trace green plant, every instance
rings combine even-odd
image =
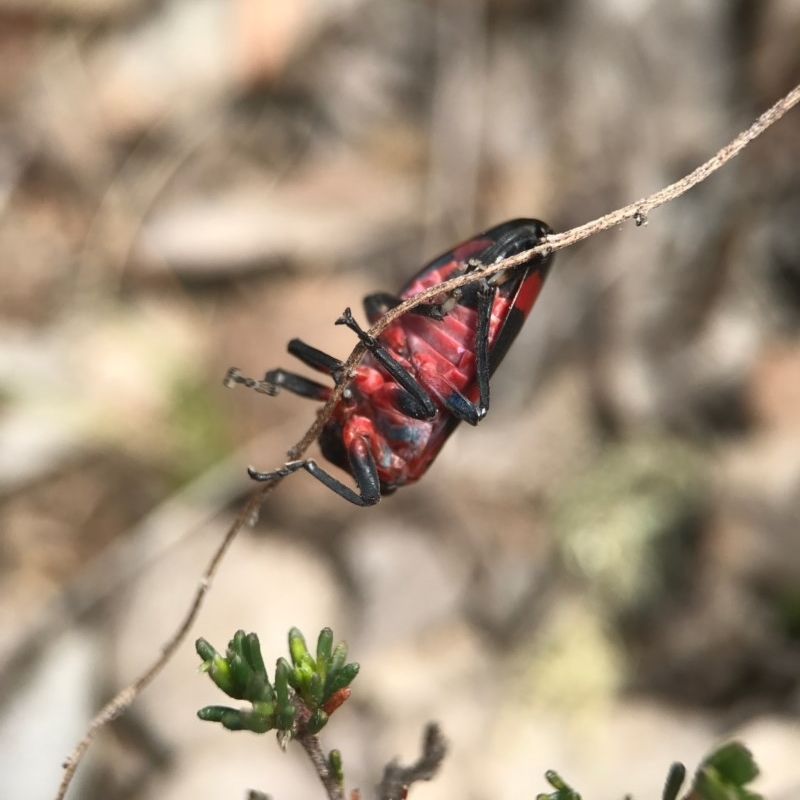
[[[315,655],[311,656],[303,634],[293,627],[287,636],[291,662],[284,658],[277,659],[273,681],[269,679],[257,635],[240,630],[235,633],[223,656],[204,638],[197,639],[196,649],[203,662],[201,668],[227,696],[250,703],[246,709],[212,704],[197,711],[201,720],[219,723],[229,730],[247,730],[260,735],[274,729],[282,748],[294,739],[306,751],[331,800],[345,800],[343,758],[338,750],[323,753],[317,736],[332,715],[350,696],[350,685],[359,673],[359,664],[347,661],[347,648],[343,642],[333,647],[333,632],[325,627],[318,636]],[[738,742],[730,742],[718,748],[702,762],[683,800],[762,800],[761,796],[746,788],[759,773],[750,751]],[[380,800],[403,800],[413,782],[433,779],[446,753],[446,743],[437,725],[429,724],[426,728],[421,755],[417,762],[405,767],[394,762],[386,766],[378,791]],[[582,800],[581,796],[555,771],[549,770],[544,776],[554,791],[537,795],[535,800]],[[686,768],[676,762],[669,769],[661,800],[677,800],[686,776]]]
[[[229,730],[247,730],[260,734],[275,729],[280,745],[285,748],[291,740],[297,741],[307,753],[331,800],[344,800],[344,772],[341,754],[335,749],[324,755],[317,736],[331,716],[350,696],[350,684],[359,673],[359,664],[347,661],[347,648],[343,642],[334,647],[331,628],[324,628],[317,639],[316,654],[312,657],[302,633],[296,628],[291,628],[288,639],[291,662],[279,657],[276,663],[273,682],[269,680],[257,635],[240,630],[235,633],[223,656],[204,638],[197,639],[196,649],[203,662],[201,668],[223,692],[233,699],[248,701],[250,707],[238,709],[219,705],[206,706],[197,712],[201,720],[220,723]],[[405,767],[393,761],[385,768],[380,790],[381,798],[404,798],[409,786],[416,781],[432,779],[445,756],[446,746],[438,726],[431,724],[426,727],[422,754],[415,764]]]
[[[330,716],[350,695],[349,685],[358,674],[359,664],[346,662],[347,648],[343,642],[333,649],[333,634],[330,628],[323,629],[318,636],[315,658],[311,656],[302,633],[293,627],[288,636],[291,664],[284,658],[278,658],[272,683],[269,679],[257,635],[238,630],[230,641],[224,656],[202,637],[196,641],[196,651],[203,661],[201,670],[206,672],[216,685],[231,698],[248,701],[251,708],[239,709],[218,705],[206,706],[197,713],[200,719],[219,723],[230,730],[248,730],[260,734],[274,729],[285,742],[291,737],[318,733],[327,723]]]
[[[723,745],[708,756],[701,764],[696,773],[688,792],[683,796],[684,800],[762,800],[761,796],[745,788],[758,774],[758,769],[749,750],[740,743],[734,741]],[[551,770],[544,774],[546,779],[555,792],[537,794],[536,800],[582,800],[581,795],[565,782],[557,772]],[[677,800],[686,776],[686,769],[682,763],[674,763],[669,770],[662,795],[662,800]],[[626,796],[626,800],[630,800],[630,796]]]

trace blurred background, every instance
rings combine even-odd
[[[251,490],[244,467],[275,468],[314,418],[315,404],[287,395],[271,398],[221,386],[229,365],[256,376],[277,365],[295,368],[284,347],[294,335],[343,358],[355,341],[332,321],[369,291],[398,289],[425,261],[481,228],[514,216],[536,216],[562,231],[659,189],[709,157],[800,80],[800,4],[795,0],[614,0],[1,0],[0,13],[0,799],[51,797],[64,759],[96,709],[149,663],[182,617],[207,559]],[[196,708],[223,698],[197,670],[192,638],[201,634],[221,648],[239,627],[259,632],[268,663],[286,652],[285,633],[294,624],[311,636],[328,624],[363,667],[352,698],[323,734],[324,746],[341,748],[349,783],[369,795],[388,759],[416,759],[424,722],[439,720],[452,747],[439,778],[413,789],[413,798],[513,798],[544,792],[543,770],[557,768],[586,798],[658,797],[670,762],[683,759],[691,770],[714,743],[734,734],[750,745],[764,773],[758,788],[774,800],[800,796],[800,114],[796,109],[724,170],[637,228],[631,224],[558,254],[545,294],[493,382],[492,411],[478,429],[459,429],[424,479],[369,510],[354,509],[303,473],[284,482],[230,551],[199,622],[171,666],[126,714],[101,734],[79,772],[71,796],[85,798],[238,798],[251,786],[282,800],[323,795],[307,763],[265,737],[230,733],[195,719]]]

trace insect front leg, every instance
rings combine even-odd
[[[288,342],[287,351],[307,365],[317,370],[328,374],[335,378],[342,370],[344,365],[341,361],[330,355],[308,344],[297,338]]]
[[[330,395],[331,388],[305,377],[281,368],[268,371],[262,381],[245,376],[236,368],[230,368],[224,380],[224,384],[229,387],[240,384],[264,394],[275,395],[280,387],[300,396],[325,403]],[[288,345],[288,352],[312,368],[330,375],[338,382],[343,368],[342,362],[324,352],[305,343],[299,339],[292,339]]]
[[[302,468],[328,488],[344,499],[357,506],[364,507],[375,505],[381,498],[380,482],[376,465],[366,441],[359,437],[353,441],[348,449],[348,457],[351,471],[358,487],[358,493],[328,473],[312,459],[289,462],[279,469],[271,472],[263,473],[248,467],[248,472],[251,478],[257,481],[264,482],[287,476]]]
[[[350,309],[346,308],[342,317],[336,320],[336,325],[345,325],[357,334],[360,340],[375,358],[408,394],[407,403],[407,413],[419,419],[431,419],[436,415],[437,409],[430,396],[423,386],[395,359],[387,349],[360,327],[353,317]]]
[[[332,389],[312,380],[288,371],[279,368],[267,372],[264,379],[260,381],[243,375],[237,368],[231,368],[226,375],[223,382],[229,388],[239,384],[263,394],[274,396],[282,388],[300,396],[323,402],[327,401]]]

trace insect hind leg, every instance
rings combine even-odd
[[[261,482],[267,482],[285,477],[299,470],[303,469],[340,497],[357,506],[364,507],[375,505],[381,498],[380,484],[375,463],[366,447],[350,453],[350,465],[358,487],[358,493],[328,473],[312,459],[289,462],[279,469],[271,472],[260,472],[248,466],[248,473],[252,479]]]

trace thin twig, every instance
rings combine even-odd
[[[379,800],[401,800],[406,796],[408,788],[415,782],[423,780],[428,781],[434,778],[447,752],[447,744],[441,731],[437,724],[431,723],[426,726],[424,735],[422,752],[418,760],[412,765],[405,767],[394,761],[387,765],[380,785],[378,794]]]
[[[634,218],[641,224],[652,210],[678,197],[705,179],[741,152],[747,145],[781,118],[800,101],[800,84],[761,116],[747,129],[710,159],[684,178],[649,196],[588,223],[565,232],[549,236],[543,244],[497,263],[434,286],[401,303],[378,320],[368,331],[375,338],[396,319],[422,303],[498,272],[525,264],[540,254],[559,250]],[[277,478],[256,490],[211,558],[188,612],[176,631],[166,644],[161,654],[146,672],[109,702],[91,722],[84,737],[64,764],[65,772],[55,800],[63,799],[78,765],[97,732],[108,722],[124,711],[141,691],[156,677],[186,636],[199,611],[212,579],[225,553],[244,524],[260,507],[265,497],[282,478]],[[291,460],[299,458],[317,438],[346,388],[348,381],[344,380],[337,384],[317,418],[299,442],[288,451]],[[344,365],[343,374],[349,379],[366,351],[360,342],[355,347]]]
[[[109,722],[119,716],[152,681],[167,663],[185,638],[197,616],[214,577],[227,551],[239,532],[258,510],[267,494],[274,488],[275,483],[267,483],[253,494],[235,520],[212,556],[203,574],[189,609],[179,626],[164,646],[160,654],[147,670],[131,684],[123,689],[103,707],[90,723],[84,736],[64,763],[64,774],[55,800],[62,800],[67,792],[73,776],[81,760],[98,731]]]

